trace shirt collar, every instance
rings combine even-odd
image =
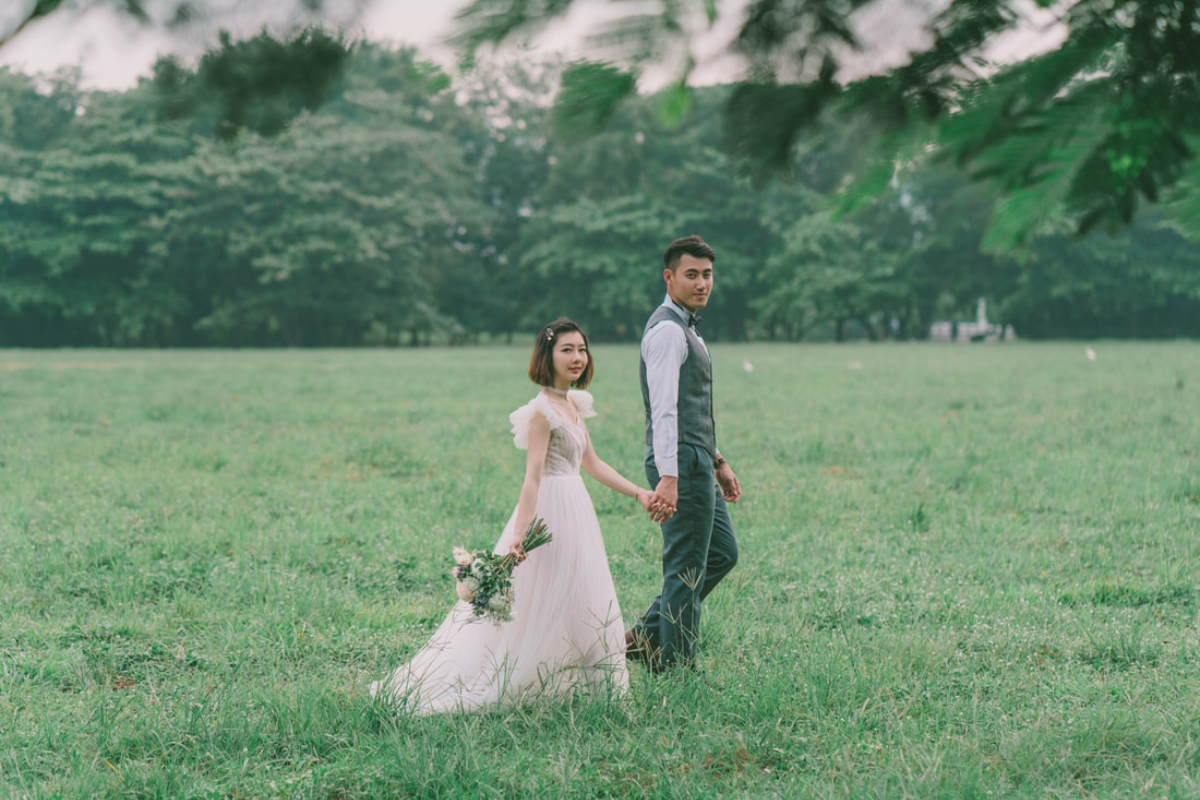
[[[674,311],[680,318],[685,325],[687,325],[692,315],[688,310],[677,303],[667,294],[662,305],[667,307]]]

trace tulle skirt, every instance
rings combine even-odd
[[[582,478],[577,474],[543,476],[536,514],[545,519],[554,541],[532,552],[514,571],[512,620],[497,626],[487,619],[474,617],[470,604],[458,601],[426,646],[387,679],[371,685],[371,694],[391,700],[400,710],[417,714],[484,710],[540,697],[577,694],[620,696],[628,690],[628,677],[624,654],[623,623],[596,514]],[[494,550],[507,553],[514,534],[515,510]]]

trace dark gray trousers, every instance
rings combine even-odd
[[[736,565],[738,554],[737,544],[724,499],[713,475],[712,457],[702,448],[680,443],[678,447],[679,493],[676,515],[662,524],[663,542],[662,558],[663,570],[663,588],[634,627],[635,634],[644,638],[659,651],[663,666],[692,662],[698,635],[701,603],[713,589]],[[645,466],[651,490],[657,486],[660,478],[652,454],[648,449]]]

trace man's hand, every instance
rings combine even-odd
[[[661,523],[667,519],[672,515],[666,512],[665,506],[657,493],[646,490],[642,490],[637,493],[636,498],[648,514],[651,520],[656,523]]]
[[[662,515],[661,519],[655,520],[661,522],[672,517],[676,513],[678,498],[678,478],[673,476],[662,476],[654,492],[651,509],[652,517],[656,510]]]
[[[725,501],[735,503],[741,498],[742,493],[738,479],[727,462],[723,462],[716,470],[715,475],[718,483],[721,488],[723,497]]]

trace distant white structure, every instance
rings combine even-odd
[[[977,302],[977,316],[975,321],[937,321],[930,325],[930,340],[968,342],[1011,340],[1016,338],[1015,329],[1010,325],[990,324],[987,319],[986,306],[986,299],[981,297]]]

